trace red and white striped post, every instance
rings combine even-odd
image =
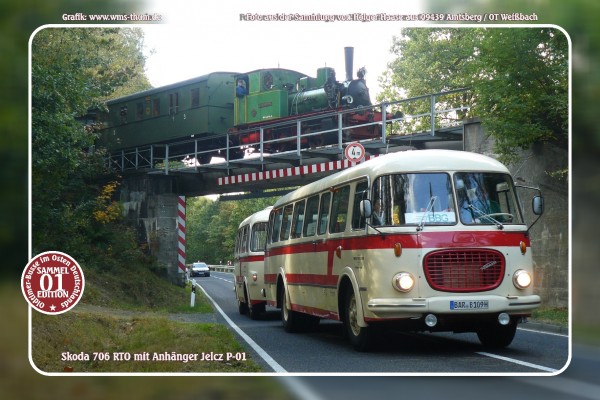
[[[177,223],[178,245],[178,266],[182,273],[186,273],[186,207],[186,203],[185,196],[178,196],[178,208]]]

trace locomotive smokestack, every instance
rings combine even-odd
[[[346,47],[344,48],[345,54],[345,65],[346,77],[346,81],[351,81],[352,79],[353,63],[353,58],[354,48],[352,47]]]

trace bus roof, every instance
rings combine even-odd
[[[304,186],[283,196],[274,204],[275,208],[294,199],[305,197],[363,176],[368,176],[372,177],[396,173],[442,172],[457,171],[477,171],[509,173],[508,169],[505,165],[490,157],[476,153],[452,150],[413,150],[396,152],[380,156]]]
[[[239,228],[247,224],[253,224],[257,222],[266,222],[269,220],[269,216],[270,212],[273,207],[274,206],[268,206],[268,207],[249,216],[240,223]]]

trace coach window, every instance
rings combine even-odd
[[[292,239],[301,237],[304,218],[305,204],[305,200],[301,200],[295,204],[293,220],[292,225],[292,236],[291,234]]]
[[[126,124],[128,122],[127,118],[128,114],[128,107],[127,105],[120,107],[120,111],[119,113],[120,115],[120,119],[122,124]]]
[[[329,213],[330,201],[331,195],[330,191],[322,194],[320,204],[319,218],[318,229],[318,235],[322,235],[326,233],[327,229],[327,225]]]
[[[191,89],[191,108],[198,107],[199,107],[200,103],[200,89],[198,88],[195,88]]]
[[[293,208],[293,204],[289,204],[284,208],[283,213],[281,227],[280,240],[285,240],[289,239],[292,218]]]
[[[152,115],[156,117],[156,116],[160,116],[160,99],[153,99],[152,111]]]
[[[179,102],[179,96],[177,92],[175,93],[171,93],[169,96],[170,105],[169,110],[170,115],[176,114],[178,112]]]
[[[144,103],[140,102],[139,101],[136,105],[136,120],[140,120],[143,119],[144,113]]]
[[[330,233],[336,233],[345,231],[348,214],[348,206],[349,202],[350,186],[344,186],[344,187],[336,189],[334,193],[332,202],[330,224],[329,229]]]
[[[317,195],[309,198],[307,201],[304,220],[304,225],[303,232],[304,236],[311,236],[315,235],[316,231],[317,224],[318,218],[319,196]]]
[[[360,208],[360,202],[368,197],[366,196],[368,188],[368,184],[366,180],[357,183],[356,185],[353,204],[352,219],[352,229],[363,229],[365,226],[365,217],[361,215]]]

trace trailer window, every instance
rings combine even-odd
[[[253,225],[252,231],[251,242],[251,246],[250,251],[255,252],[259,252],[265,250],[267,235],[267,222],[261,222]]]
[[[248,242],[248,236],[249,226],[247,225],[242,228],[241,240],[240,245],[240,252],[242,253],[246,253],[248,248],[247,246]]]

